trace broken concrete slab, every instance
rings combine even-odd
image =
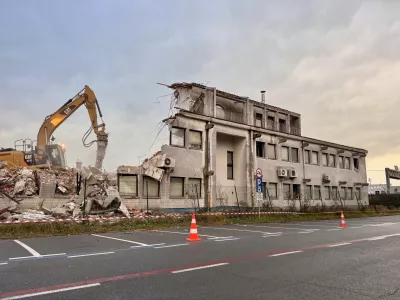
[[[58,217],[68,217],[70,216],[67,212],[66,208],[62,207],[57,207],[52,210],[52,215]]]

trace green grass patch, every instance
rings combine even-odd
[[[71,235],[95,233],[116,232],[140,230],[146,230],[175,227],[185,227],[189,228],[191,220],[191,214],[181,218],[163,218],[144,220],[124,220],[116,222],[111,222],[107,221],[101,222],[72,223],[67,222],[63,223],[32,223],[10,224],[0,225],[0,238],[5,239],[14,239],[28,237]],[[337,220],[339,226],[340,218],[340,214],[332,213],[312,213],[308,214],[269,214],[258,216],[257,214],[253,215],[196,215],[197,224],[204,226],[211,225],[257,223],[272,223],[301,221],[324,220]],[[360,212],[350,211],[345,213],[345,218],[359,218],[377,216],[399,215],[400,211],[386,210],[388,211],[366,211]]]

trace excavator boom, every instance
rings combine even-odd
[[[102,121],[102,114],[95,95],[93,91],[86,85],[81,91],[68,101],[54,113],[46,117],[38,133],[37,140],[36,159],[39,163],[47,160],[51,154],[47,151],[50,145],[50,140],[52,135],[56,129],[78,109],[84,104],[86,106],[91,122],[91,126],[89,134],[93,130],[97,136],[97,140],[92,142],[89,144],[85,144],[85,140],[83,140],[85,146],[90,146],[93,142],[97,142],[97,146],[98,144],[95,167],[101,170],[108,142],[108,135],[105,131],[105,125],[103,121],[99,125],[98,121],[97,110]],[[86,139],[88,134],[84,138]]]

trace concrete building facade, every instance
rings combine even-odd
[[[142,206],[147,186],[151,184],[151,197],[152,205],[161,208],[188,208],[194,206],[214,208],[221,206],[246,206],[253,207],[263,204],[255,200],[255,172],[258,167],[262,170],[263,193],[264,203],[269,203],[275,208],[283,208],[294,205],[299,206],[300,202],[306,200],[311,205],[336,205],[343,203],[348,206],[368,205],[368,187],[366,171],[366,150],[306,137],[302,135],[300,114],[266,104],[261,101],[256,101],[195,83],[176,83],[168,87],[173,90],[175,114],[164,121],[168,124],[170,132],[170,143],[162,147],[161,151],[140,167],[120,166],[118,173],[120,192],[134,206]],[[167,158],[168,166],[163,163]]]

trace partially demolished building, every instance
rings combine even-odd
[[[256,101],[195,83],[176,83],[169,86],[173,90],[175,114],[166,120],[170,131],[170,144],[163,146],[159,152],[139,166],[119,166],[118,171],[118,184],[120,195],[128,200],[132,207],[145,208],[147,197],[151,203],[151,207],[158,207],[162,209],[175,208],[234,206],[247,206],[252,207],[267,203],[275,208],[296,205],[306,200],[311,205],[339,205],[354,206],[368,204],[368,188],[365,159],[367,154],[366,150],[305,137],[301,132],[301,118],[300,114],[266,104],[263,92],[261,101]],[[255,195],[255,172],[258,167],[262,170],[263,202],[257,202]]]

